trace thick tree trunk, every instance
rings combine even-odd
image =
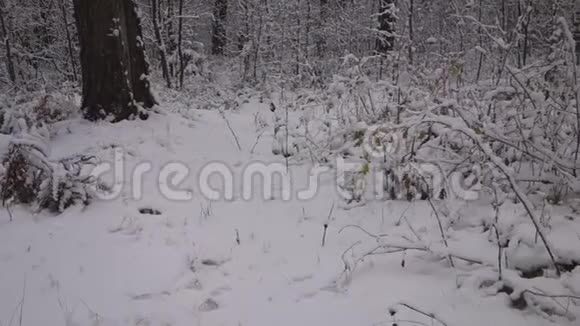
[[[150,84],[147,78],[149,67],[145,59],[140,20],[136,12],[136,7],[133,0],[74,0],[75,15],[81,47],[81,59],[83,86],[83,108],[86,119],[95,120],[111,117],[116,121],[127,119],[137,114],[140,106],[150,108],[156,103],[150,91]]]
[[[379,16],[378,14],[379,31],[380,35],[378,37],[376,47],[377,52],[381,54],[386,54],[394,49],[395,36],[394,38],[396,18],[394,12],[394,4],[395,0],[379,0]]]
[[[227,43],[226,36],[225,24],[227,19],[227,0],[215,0],[214,5],[213,15],[212,36],[212,54],[217,55],[223,55]]]

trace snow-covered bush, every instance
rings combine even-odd
[[[81,204],[87,207],[94,196],[93,189],[96,182],[91,175],[87,175],[86,167],[94,165],[95,157],[90,157],[80,156],[74,158],[60,161],[52,165],[51,175],[43,180],[38,187],[37,199],[39,209],[46,209],[50,211],[59,213],[74,204]]]
[[[30,159],[30,155],[35,155],[30,152],[35,150],[26,146],[14,145],[9,149],[8,154],[3,163],[4,166],[1,185],[2,190],[1,197],[3,203],[31,203],[36,199],[36,195],[45,171],[44,169],[40,169],[32,164]]]
[[[1,122],[0,127],[0,154],[2,158],[0,169],[0,197],[3,205],[24,204],[34,204],[38,210],[46,209],[52,212],[60,213],[70,206],[77,203],[87,205],[93,196],[91,190],[96,182],[88,173],[87,168],[95,162],[94,158],[89,158],[81,156],[54,162],[50,158],[50,129],[55,123],[69,119],[77,113],[73,104],[58,96],[45,96],[36,104],[25,103],[8,110],[0,111]]]
[[[79,110],[77,106],[61,94],[52,94],[50,95],[46,95],[41,98],[38,104],[34,106],[33,110],[30,113],[32,119],[38,123],[43,123],[47,125],[53,124],[62,121],[68,120],[76,116],[79,116]]]
[[[553,206],[565,206],[580,189],[578,147],[577,77],[571,75],[571,48],[562,37],[553,44],[554,51],[541,61],[521,70],[506,66],[507,71],[498,81],[483,81],[477,85],[465,85],[456,62],[451,61],[439,71],[430,71],[426,68],[404,71],[396,83],[371,81],[364,68],[365,60],[348,56],[342,71],[323,90],[310,90],[309,101],[297,101],[291,112],[302,116],[301,123],[289,129],[300,150],[292,159],[306,159],[330,165],[336,156],[377,167],[384,172],[383,189],[387,200],[425,200],[436,221],[435,238],[424,240],[408,222],[389,233],[390,237],[381,238],[373,250],[356,256],[347,271],[368,256],[392,252],[416,252],[465,272],[469,279],[485,271],[493,273],[476,287],[493,295],[508,295],[510,306],[520,309],[531,309],[550,319],[563,317],[572,320],[577,317],[577,309],[563,309],[567,301],[578,306],[578,295],[560,284],[580,263],[580,257],[574,251],[577,235],[562,233],[568,222],[551,214]],[[340,189],[346,193],[346,206],[363,202],[370,183],[362,169],[345,174]],[[483,239],[485,251],[458,250],[466,242],[464,238]],[[466,209],[470,204],[485,207],[485,217]]]

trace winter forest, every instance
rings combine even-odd
[[[580,325],[580,0],[0,0],[0,326],[66,325],[201,326],[408,326],[509,326]]]

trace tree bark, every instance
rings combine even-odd
[[[214,5],[213,13],[212,36],[212,55],[223,55],[227,43],[225,25],[227,18],[227,0],[215,0]]]
[[[150,91],[150,84],[148,78],[149,66],[145,58],[140,21],[133,0],[74,0],[75,15],[81,47],[80,55],[82,68],[83,92],[83,109],[85,117],[90,120],[96,120],[110,117],[115,121],[131,118],[140,112],[141,119],[147,117],[143,111],[139,112],[139,106],[146,108],[152,107],[156,102]]]

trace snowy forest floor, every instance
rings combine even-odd
[[[181,202],[164,199],[157,186],[156,170],[169,162],[182,162],[192,169],[183,187],[196,184],[197,173],[209,162],[219,161],[240,172],[251,161],[274,162],[282,158],[272,154],[272,128],[268,128],[250,154],[257,137],[254,124],[257,111],[266,118],[271,113],[267,105],[253,99],[236,111],[226,111],[226,116],[242,147],[240,152],[218,110],[198,110],[186,114],[169,109],[144,121],[97,124],[80,120],[73,123],[53,140],[52,158],[56,159],[79,153],[112,158],[114,146],[125,149],[127,185],[121,198],[109,201],[97,201],[86,208],[75,207],[56,217],[43,213],[34,215],[27,207],[12,207],[13,222],[5,209],[0,212],[0,325],[190,325],[211,326],[330,325],[334,326],[383,325],[437,325],[438,321],[409,310],[402,310],[394,316],[389,315],[389,306],[403,302],[435,315],[449,326],[528,325],[547,325],[551,322],[527,310],[522,311],[510,308],[507,294],[488,295],[476,288],[461,285],[462,271],[410,252],[379,255],[366,258],[352,274],[349,282],[338,284],[346,259],[356,251],[371,247],[376,240],[355,227],[343,227],[354,225],[379,234],[394,232],[403,217],[426,239],[438,237],[437,222],[427,201],[372,201],[363,206],[347,210],[335,207],[329,215],[333,203],[339,203],[331,174],[321,177],[322,187],[313,199],[284,201],[276,193],[271,200],[263,200],[259,194],[251,201],[242,200],[239,186],[232,201],[207,201],[194,190],[194,200]],[[146,175],[142,200],[131,199],[129,183],[131,167],[141,162],[152,162],[153,170]],[[481,232],[452,234],[447,236],[464,247],[485,252]],[[304,187],[308,182],[309,164],[290,164],[294,188]],[[463,204],[466,212],[474,216],[485,211],[472,202]],[[142,207],[158,210],[161,215],[141,214]],[[324,248],[321,243],[326,222],[328,226]],[[569,277],[580,284],[579,272]],[[492,257],[496,252],[491,248],[487,254]],[[569,323],[559,318],[557,324]]]

